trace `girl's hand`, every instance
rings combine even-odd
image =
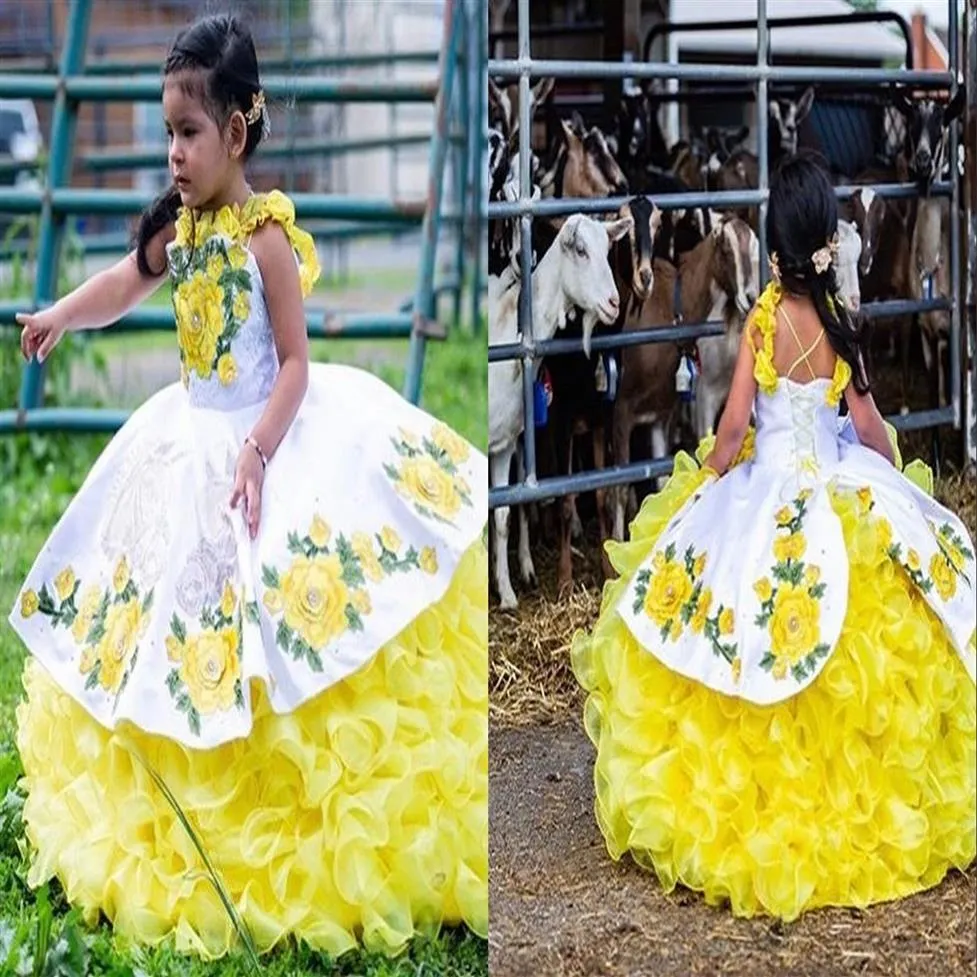
[[[261,497],[264,475],[264,470],[257,452],[250,444],[245,443],[240,452],[236,467],[234,488],[230,500],[231,509],[236,509],[243,498],[245,505],[244,515],[251,539],[256,537],[260,519]]]
[[[33,355],[37,355],[38,362],[43,362],[63,336],[66,330],[65,324],[52,314],[50,310],[44,310],[37,313],[17,313],[14,318],[23,328],[21,335],[21,348],[24,358],[29,361]]]

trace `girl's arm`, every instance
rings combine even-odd
[[[242,447],[238,462],[234,489],[230,505],[235,508],[243,497],[246,505],[245,514],[252,539],[256,536],[260,517],[261,492],[265,461],[270,460],[295,417],[307,390],[309,353],[303,302],[298,271],[292,246],[283,229],[270,220],[255,231],[251,244],[260,271],[280,365],[280,370],[264,412],[249,434],[258,447],[246,442]]]
[[[729,393],[717,433],[715,444],[702,467],[711,469],[718,475],[722,475],[738,454],[749,426],[757,388],[754,372],[754,354],[750,339],[752,324],[752,315],[745,324]]]
[[[114,322],[154,292],[165,279],[167,266],[165,245],[175,237],[175,226],[170,224],[159,231],[148,244],[147,255],[151,267],[164,269],[160,275],[146,277],[137,268],[135,252],[128,254],[114,265],[98,273],[48,308],[34,314],[18,313],[15,320],[22,326],[21,347],[26,360],[36,354],[39,361],[44,361],[65,332],[102,328]]]
[[[846,401],[854,428],[862,445],[875,451],[888,460],[891,464],[895,463],[893,450],[886,431],[882,417],[871,393],[861,394],[856,391],[853,383],[849,383],[845,392]]]

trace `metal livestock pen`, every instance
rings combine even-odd
[[[479,89],[485,39],[477,0],[444,0],[442,42],[438,52],[403,52],[404,62],[437,64],[438,76],[422,82],[359,81],[281,74],[265,76],[264,87],[270,98],[285,97],[297,103],[434,103],[434,131],[424,139],[430,148],[426,199],[407,200],[306,193],[293,193],[298,218],[350,222],[318,231],[317,237],[334,240],[421,227],[417,285],[413,297],[394,313],[305,314],[310,337],[363,339],[401,337],[410,342],[403,394],[415,404],[420,398],[426,340],[444,338],[437,321],[437,294],[453,291],[455,319],[460,317],[466,250],[478,252],[485,213],[478,205],[483,168],[477,164],[485,150]],[[54,302],[66,217],[76,214],[129,215],[139,212],[153,196],[139,191],[69,188],[76,122],[80,102],[154,102],[161,94],[158,64],[151,76],[124,62],[106,62],[86,71],[85,57],[93,0],[72,0],[59,66],[54,74],[34,71],[0,73],[0,98],[33,98],[54,100],[45,188],[38,190],[0,186],[0,213],[40,214],[36,277],[31,311]],[[129,415],[121,410],[42,407],[43,367],[34,360],[24,368],[17,409],[0,410],[0,434],[36,430],[115,431]],[[401,57],[396,51],[268,62],[272,71],[391,65]],[[154,168],[165,164],[165,153],[132,149],[86,154],[81,161],[90,171],[101,172],[121,167]],[[287,143],[262,148],[274,155],[343,153],[378,147],[361,139],[297,142],[290,131]],[[173,330],[175,321],[170,309],[141,308],[124,317],[115,328],[120,331]],[[435,284],[437,248],[443,224],[457,228],[455,278]],[[107,234],[90,241],[90,253],[116,252],[126,244],[119,235]],[[15,311],[28,311],[23,301],[0,301],[0,327],[11,327]],[[477,260],[472,290],[472,325],[478,329],[482,286]],[[454,180],[454,209],[449,212],[442,207],[450,159]],[[403,145],[417,144],[413,135]]]
[[[488,59],[488,75],[501,79],[519,79],[519,200],[488,204],[488,218],[519,217],[521,234],[521,265],[525,282],[532,260],[532,218],[617,211],[628,198],[530,200],[530,81],[539,78],[625,80],[673,79],[714,84],[749,83],[755,85],[758,189],[739,191],[699,191],[650,197],[661,210],[706,206],[720,209],[758,205],[761,286],[768,282],[765,217],[769,183],[768,148],[768,108],[770,83],[785,85],[863,86],[904,85],[908,91],[947,90],[954,95],[958,84],[959,3],[949,0],[949,71],[770,65],[767,0],[757,0],[757,48],[755,64],[677,64],[624,61],[536,60],[532,56],[529,0],[518,0],[518,56],[514,59]],[[975,383],[972,363],[977,265],[973,241],[977,226],[972,187],[967,199],[970,244],[965,301],[961,271],[960,221],[950,220],[951,295],[949,299],[894,300],[864,304],[861,309],[872,318],[935,310],[950,310],[950,403],[946,407],[915,411],[887,418],[899,431],[949,425],[963,433],[966,457],[975,461]],[[673,457],[537,480],[534,438],[534,365],[541,356],[581,351],[581,339],[536,340],[533,335],[531,290],[522,288],[518,314],[522,342],[490,346],[488,361],[523,360],[525,431],[525,481],[490,490],[489,508],[516,505],[645,480],[670,473]],[[624,335],[593,335],[590,348],[598,351],[651,342],[687,342],[724,332],[720,321],[641,329]],[[950,198],[953,215],[959,214],[961,190],[956,171],[958,135],[955,123],[949,135],[950,182],[933,183],[931,194]],[[969,108],[974,112],[977,32],[977,0],[968,0],[967,17]],[[867,184],[885,198],[913,198],[919,194],[915,183]],[[961,309],[966,300],[970,344],[962,343]],[[849,199],[856,188],[848,184],[835,189],[840,200]],[[967,359],[967,385],[963,385],[964,355]],[[669,30],[683,29],[684,25],[669,25]]]

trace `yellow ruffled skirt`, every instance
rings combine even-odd
[[[23,674],[27,698],[17,709],[17,741],[23,762],[27,795],[23,816],[33,857],[29,880],[33,887],[57,876],[71,904],[81,907],[89,923],[103,912],[121,934],[148,945],[174,935],[177,947],[212,959],[227,952],[237,937],[190,839],[173,810],[129,747],[130,742],[161,777],[188,816],[261,952],[290,934],[335,956],[358,945],[394,954],[416,934],[463,921],[479,935],[487,936],[487,555],[481,540],[468,549],[445,596],[384,647],[367,666],[286,716],[271,712],[262,683],[253,683],[254,723],[249,738],[201,752],[130,727],[111,734],[55,685],[41,665],[29,657]]]
[[[606,585],[599,619],[591,634],[577,634],[571,660],[577,680],[588,693],[584,725],[596,748],[595,813],[612,859],[627,853],[657,876],[667,892],[679,884],[704,893],[707,904],[728,905],[736,915],[770,914],[790,921],[808,909],[828,905],[862,907],[936,886],[950,868],[964,869],[974,860],[977,823],[977,748],[974,686],[935,615],[884,551],[870,523],[859,519],[851,501],[835,496],[851,567],[849,605],[841,640],[821,674],[805,691],[775,706],[761,706],[723,695],[673,672],[640,647],[612,607],[670,519],[705,478],[694,460],[682,453],[664,491],[646,499],[631,528],[631,541],[607,546],[619,578]]]

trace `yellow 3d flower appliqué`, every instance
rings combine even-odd
[[[315,513],[304,536],[292,531],[288,537],[289,563],[282,567],[266,564],[262,566],[263,595],[260,603],[276,625],[276,640],[280,648],[297,661],[305,661],[312,671],[323,671],[322,652],[348,632],[363,631],[363,619],[374,611],[369,587],[394,574],[416,571],[437,572],[437,558],[432,548],[405,547],[398,533],[387,525],[373,535],[358,530],[349,536],[340,531],[337,535],[321,515]],[[247,618],[256,624],[260,621],[260,604],[256,599],[245,606]]]
[[[696,635],[702,635],[710,644],[714,654],[725,659],[732,667],[738,660],[738,642],[723,640],[733,636],[736,629],[735,613],[731,607],[714,603],[713,591],[703,583],[708,564],[707,552],[696,553],[690,545],[680,560],[674,542],[654,554],[650,568],[639,570],[635,579],[633,610],[635,614],[644,613],[658,628],[662,642],[678,642],[687,630]]]
[[[109,586],[90,584],[83,587],[82,581],[69,565],[55,575],[51,587],[45,582],[38,591],[25,590],[21,598],[21,614],[26,618],[38,612],[48,618],[53,628],[62,627],[69,631],[79,651],[78,668],[86,676],[85,689],[90,692],[98,688],[117,698],[125,688],[138,657],[139,643],[146,633],[153,596],[152,589],[143,598],[130,572],[128,561],[123,556],[118,562]]]
[[[771,674],[774,679],[783,680],[790,673],[798,683],[814,673],[818,661],[829,653],[830,647],[821,641],[820,618],[820,603],[826,592],[820,567],[803,561],[808,546],[802,529],[811,492],[801,492],[792,502],[775,513],[777,532],[772,546],[775,563],[770,574],[755,581],[753,589],[760,604],[760,611],[755,621],[757,626],[767,631],[769,649],[760,661],[760,667]]]
[[[407,498],[421,515],[451,525],[463,507],[472,507],[470,486],[460,473],[458,466],[470,457],[470,448],[466,441],[442,424],[436,423],[428,436],[421,437],[409,431],[402,431],[390,440],[400,458],[397,463],[384,463],[384,470],[393,483],[398,493]]]

